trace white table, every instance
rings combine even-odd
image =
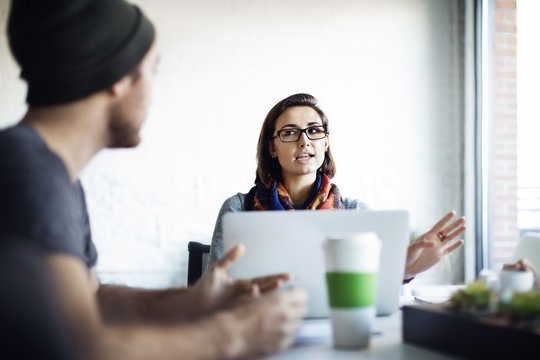
[[[308,359],[312,360],[333,359],[337,360],[356,359],[409,359],[414,360],[427,359],[431,360],[444,359],[456,359],[455,357],[421,347],[403,343],[401,331],[402,317],[401,311],[390,316],[384,317],[377,317],[373,326],[373,333],[370,346],[362,350],[340,350],[333,348],[330,319],[310,320],[304,320],[304,326],[300,332],[297,344],[285,351],[269,358],[273,360],[287,360]]]

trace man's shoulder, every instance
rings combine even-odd
[[[62,161],[50,150],[38,134],[30,128],[16,128],[0,131],[0,200],[0,236],[19,236],[37,244],[48,253],[67,253],[86,260],[85,246],[91,246],[88,226],[85,222],[87,217],[82,189],[79,182],[73,184]],[[94,252],[91,248],[88,255],[93,257]]]
[[[2,201],[0,208],[1,212],[17,214],[28,221],[43,219],[56,213],[59,217],[64,205],[73,203],[77,194],[74,189],[64,165],[57,156],[52,153],[34,130],[24,126],[17,126],[0,132],[0,197]]]
[[[0,150],[5,151],[19,150],[28,149],[29,144],[34,146],[38,145],[44,145],[43,141],[36,131],[31,128],[31,127],[23,125],[18,125],[9,127],[0,130]]]
[[[0,131],[0,182],[6,182],[15,181],[21,184],[26,184],[45,183],[51,180],[69,183],[69,176],[65,167],[61,160],[56,155],[52,153],[38,134],[32,128],[25,126],[16,126]]]

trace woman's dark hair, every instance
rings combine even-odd
[[[268,187],[275,181],[282,181],[281,167],[277,158],[273,158],[270,154],[270,143],[274,140],[275,125],[278,118],[289,108],[297,106],[305,106],[310,107],[318,113],[324,126],[328,129],[328,120],[324,112],[317,106],[318,100],[310,94],[300,93],[288,97],[280,101],[270,110],[265,119],[260,134],[257,149],[257,167],[255,185],[263,184]],[[335,175],[336,167],[329,147],[327,148],[323,165],[317,170],[331,178]]]

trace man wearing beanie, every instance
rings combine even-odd
[[[122,0],[12,0],[8,24],[8,34],[11,51],[21,69],[21,76],[28,84],[28,111],[18,125],[0,132],[0,240],[17,239],[38,248],[34,255],[43,256],[46,269],[55,285],[52,297],[59,306],[69,345],[76,358],[105,359],[153,359],[176,358],[196,359],[241,358],[270,354],[289,346],[306,312],[306,293],[299,289],[273,291],[290,275],[284,274],[242,281],[228,278],[226,269],[243,254],[243,246],[236,247],[210,268],[192,288],[155,291],[99,284],[93,269],[97,261],[97,252],[92,241],[84,193],[79,180],[79,173],[102,148],[133,147],[140,143],[139,133],[151,95],[151,85],[158,61],[154,27],[139,8]],[[8,290],[1,296],[10,296]]]

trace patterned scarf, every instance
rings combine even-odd
[[[251,189],[246,198],[246,210],[296,210],[288,192],[282,184],[277,182],[268,188],[262,184],[256,186]],[[316,181],[314,185],[313,190],[306,202],[302,205],[301,209],[312,210],[318,210],[322,209],[327,210],[344,209],[343,201],[337,186],[331,183],[329,178],[324,174],[318,173]]]

